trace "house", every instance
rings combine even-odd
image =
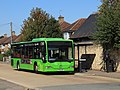
[[[64,22],[64,17],[60,15],[58,18],[58,19],[60,26],[60,27],[63,33],[63,30],[69,26],[71,24],[69,23],[65,21]]]
[[[6,33],[5,35],[4,33],[4,37],[0,39],[0,53],[4,53],[4,45],[5,47],[4,43],[8,38]]]
[[[65,21],[64,22],[64,17],[60,15],[58,18],[59,23],[61,30],[63,34],[63,38],[64,37],[64,33],[63,33],[65,29],[71,25],[71,24]]]
[[[16,36],[14,30],[12,33],[12,39],[10,35],[10,37],[7,37],[7,34],[4,34],[4,37],[0,39],[0,47],[1,45],[0,49],[2,54],[4,54],[4,51],[5,53],[8,49],[9,51],[9,49],[11,45],[10,46],[11,42],[12,42],[16,41],[14,40],[17,39],[18,36]]]
[[[7,39],[4,43],[4,44],[8,44],[14,42],[17,37],[15,34],[14,30],[12,33],[12,39],[11,36],[7,38]]]
[[[86,59],[87,60],[83,63],[87,63],[85,65],[83,64],[87,69],[95,69],[100,70],[104,67],[103,56],[103,49],[101,45],[95,43],[93,39],[90,37],[94,34],[92,33],[95,33],[97,28],[96,22],[98,21],[96,19],[98,15],[98,13],[94,14],[91,14],[85,21],[78,30],[76,30],[72,36],[70,38],[74,40],[75,44],[75,58],[78,60]],[[120,71],[120,51],[118,50],[115,51],[112,51],[112,53],[110,53],[109,70],[110,68],[112,72],[113,68],[114,68],[115,71]],[[78,66],[79,68],[79,63]]]
[[[97,14],[91,14],[80,27],[79,29],[74,32],[74,33],[70,38],[74,40],[75,44],[75,57],[77,60],[84,59],[85,57],[86,61],[86,66],[87,64],[86,68],[89,69],[99,69],[99,71],[102,66],[101,64],[102,62],[102,56],[103,48],[99,45],[97,45],[93,42],[95,41],[91,39],[92,34],[96,32],[96,17],[99,15]]]
[[[15,42],[21,42],[22,33],[21,35],[20,33],[14,41]]]
[[[74,35],[74,33],[77,29],[81,27],[81,25],[85,22],[86,18],[82,18],[80,19],[79,19],[67,27],[68,28],[63,29],[63,35],[64,39],[69,39],[70,38],[73,33]]]

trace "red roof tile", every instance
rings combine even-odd
[[[71,31],[69,30],[73,31],[79,29],[81,25],[85,22],[86,18],[82,18],[78,20],[73,23],[68,27],[63,30],[63,31],[67,32],[65,31]]]
[[[70,23],[63,21],[65,22],[61,22],[60,25],[62,31],[67,28],[67,27],[71,25],[72,24],[68,24]]]
[[[9,37],[8,37],[6,41],[5,40],[4,44],[11,43],[11,36]],[[14,36],[12,36],[12,42],[14,42],[17,37],[15,34]]]
[[[77,20],[70,29],[71,30],[76,30],[84,23],[86,19],[84,18],[80,18],[82,19]]]
[[[4,43],[8,38],[9,37],[4,37],[0,39],[0,45]]]
[[[20,33],[14,41],[15,42],[21,42],[22,33],[21,35]]]

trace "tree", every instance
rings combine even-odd
[[[53,18],[52,15],[48,22],[46,28],[46,30],[44,34],[44,37],[49,37],[47,38],[51,37],[55,38],[56,37],[62,37],[62,33],[60,29],[60,27],[58,21],[55,20],[55,18]]]
[[[38,8],[34,9],[34,7],[31,11],[30,16],[27,20],[24,20],[22,28],[21,32],[22,30],[22,36],[23,34],[22,39],[22,41],[29,41],[33,39],[34,38],[36,38],[43,37],[41,38],[46,37],[62,37],[62,36],[61,32],[60,27],[57,20],[44,11],[42,9]]]
[[[95,36],[93,36],[96,41],[97,42],[103,46],[104,51],[111,51],[111,50],[120,48],[120,0],[102,0],[102,4],[99,9],[99,14],[97,18],[97,32],[93,35]]]

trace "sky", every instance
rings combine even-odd
[[[101,4],[100,0],[1,0],[0,5],[0,36],[3,36],[5,34],[10,35],[10,22],[14,23],[13,24],[13,31],[15,31],[16,35],[19,35],[21,31],[21,26],[23,25],[23,21],[29,17],[32,9],[37,7],[40,8],[48,13],[54,17],[58,20],[58,18],[60,15],[64,16],[64,20],[69,23],[72,23],[81,18],[87,18],[89,15],[94,13],[98,11],[98,8]]]

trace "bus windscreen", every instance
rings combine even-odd
[[[48,42],[48,57],[49,55],[48,59],[50,59],[47,61],[52,62],[59,62],[72,61],[73,60],[73,56],[72,53],[73,55],[72,51],[73,53],[72,46],[72,42],[66,42],[58,41],[60,42],[55,42],[51,41],[53,42]]]

